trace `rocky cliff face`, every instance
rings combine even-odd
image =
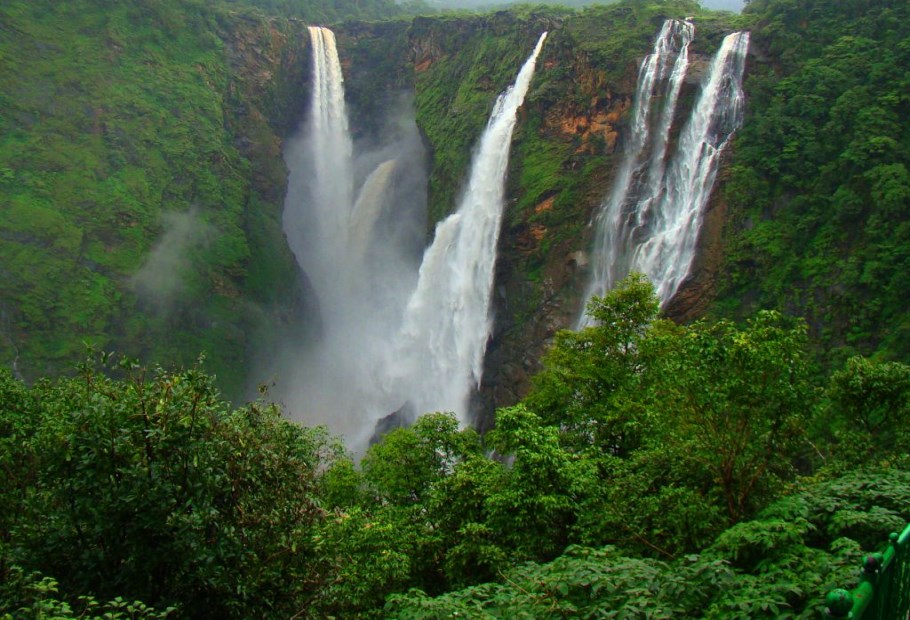
[[[592,217],[607,192],[625,135],[639,63],[664,19],[681,16],[693,7],[683,4],[648,11],[623,7],[603,8],[581,13],[544,9],[523,14],[503,12],[483,16],[418,18],[410,22],[345,23],[336,27],[354,139],[369,139],[391,107],[399,105],[401,92],[410,93],[432,162],[429,191],[430,227],[453,208],[476,141],[497,95],[508,85],[542,30],[550,32],[514,138],[508,182],[508,201],[496,278],[494,337],[488,349],[485,380],[476,402],[484,421],[495,407],[513,403],[526,393],[541,354],[556,331],[575,321],[587,276]],[[271,237],[280,231],[280,208],[286,176],[280,153],[281,138],[294,130],[306,108],[309,66],[306,24],[295,21],[237,16],[220,24],[231,71],[228,123],[241,153],[250,160],[257,208],[269,223]],[[703,313],[718,265],[719,241],[725,213],[722,201],[715,200],[705,227],[704,251],[690,280],[668,311],[674,318],[688,319]],[[703,50],[713,50],[726,25],[712,22],[699,34]],[[281,321],[291,326],[299,290],[279,304]],[[692,79],[682,99],[693,99],[696,80]],[[288,264],[287,251],[267,259]]]
[[[513,403],[526,393],[540,356],[556,331],[572,324],[580,311],[581,293],[588,276],[588,254],[592,233],[590,221],[607,192],[626,130],[626,114],[631,106],[639,64],[665,17],[682,17],[693,7],[686,5],[641,13],[626,7],[604,8],[583,13],[543,11],[520,16],[511,12],[469,17],[418,18],[407,26],[345,24],[339,28],[339,45],[346,74],[346,86],[354,125],[381,108],[382,93],[394,88],[413,89],[419,123],[431,155],[430,202],[431,225],[452,209],[475,142],[482,129],[495,96],[507,86],[540,32],[550,30],[513,142],[508,183],[508,200],[496,277],[494,337],[488,348],[484,383],[476,401],[482,427],[488,423],[493,408]],[[708,251],[692,280],[671,308],[673,318],[687,319],[703,313],[720,248],[716,240],[724,222],[723,204],[715,200],[706,228],[704,246]],[[686,87],[681,100],[692,102],[697,84],[697,68],[706,62],[728,25],[713,20],[704,26],[694,47],[696,74]]]
[[[571,324],[579,311],[580,293],[586,281],[592,216],[607,192],[626,129],[626,114],[631,105],[638,65],[665,17],[680,17],[693,7],[683,1],[677,6],[651,8],[605,7],[581,13],[546,9],[526,13],[502,12],[484,16],[421,18],[408,22],[347,23],[336,26],[354,138],[367,139],[403,92],[410,93],[431,160],[430,226],[453,208],[474,146],[497,95],[508,85],[542,30],[550,32],[514,138],[508,184],[508,201],[495,286],[495,332],[488,350],[485,381],[477,402],[485,420],[494,407],[513,403],[528,390],[528,377],[536,371],[539,358],[555,331]],[[282,139],[293,132],[304,115],[308,97],[309,59],[306,23],[227,13],[219,15],[216,32],[222,42],[228,77],[224,102],[224,125],[250,169],[250,185],[241,225],[253,251],[249,265],[267,275],[261,282],[248,278],[233,283],[236,294],[256,299],[259,308],[268,310],[258,319],[295,330],[306,285],[281,237],[281,207],[288,175],[281,157]],[[703,308],[683,295],[674,316],[687,318]],[[711,47],[724,25],[707,26],[704,46]],[[723,207],[717,206],[706,230],[721,230]],[[291,287],[276,285],[276,279],[300,283]],[[231,288],[229,276],[219,290]],[[280,337],[280,330],[270,330],[272,337]]]
[[[724,263],[724,235],[728,220],[728,205],[722,188],[729,175],[730,152],[727,152],[721,164],[715,186],[719,190],[714,192],[707,206],[698,242],[698,249],[687,277],[681,284],[677,292],[664,309],[665,316],[679,323],[690,322],[706,315],[717,294]]]
[[[560,95],[550,98],[541,93],[532,101],[514,148],[515,161],[510,179],[511,204],[508,225],[502,240],[496,290],[496,330],[488,351],[481,410],[485,419],[494,408],[518,401],[529,389],[529,377],[539,370],[539,359],[557,330],[571,326],[581,311],[581,294],[589,276],[588,254],[592,241],[591,220],[608,192],[628,129],[626,115],[631,106],[640,58],[649,51],[650,40],[639,40],[637,49],[625,57],[623,70],[608,71],[595,54],[585,52],[577,39],[557,36],[545,61],[542,90]],[[725,220],[724,200],[716,198],[706,219],[701,242],[702,251],[692,277],[666,312],[674,320],[690,320],[704,314],[711,299],[722,252],[720,240]],[[672,146],[698,90],[699,67],[709,62],[712,42],[694,51],[695,71],[683,90],[679,112],[670,141]],[[544,188],[534,185],[549,172],[552,176]],[[541,163],[540,153],[550,154],[549,169]],[[704,38],[717,39],[717,32],[708,26]]]
[[[281,160],[281,138],[292,132],[302,117],[309,90],[309,71],[308,36],[305,24],[297,20],[274,19],[266,20],[236,14],[233,19],[220,21],[219,36],[223,39],[231,76],[228,86],[228,109],[224,120],[235,137],[235,145],[252,163],[254,188],[271,203],[280,205],[284,197],[287,172]]]
[[[614,170],[624,114],[631,105],[636,67],[631,63],[622,82],[606,85],[604,73],[592,66],[589,59],[566,46],[549,56],[544,71],[563,72],[566,81],[558,86],[567,89],[562,96],[551,103],[540,103],[527,114],[536,116],[536,127],[524,124],[518,138],[509,189],[513,200],[500,248],[495,295],[495,334],[488,351],[483,389],[485,412],[518,401],[529,389],[529,377],[539,370],[539,359],[555,332],[571,325],[577,315],[588,274],[588,253],[591,243],[591,220],[608,189]],[[540,151],[554,156],[549,165],[555,173],[549,185],[532,198],[521,180],[538,174]]]

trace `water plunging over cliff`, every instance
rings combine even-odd
[[[503,210],[505,181],[512,135],[517,119],[517,111],[523,102],[535,70],[536,61],[546,37],[544,32],[518,74],[514,84],[499,96],[473,156],[468,184],[456,211],[437,226],[433,243],[425,253],[416,290],[409,300],[401,333],[392,362],[395,371],[393,392],[410,401],[414,411],[421,413],[432,411],[454,411],[462,421],[467,421],[469,393],[480,383],[486,346],[491,332],[490,304],[497,247]]]
[[[383,220],[398,230],[413,217],[394,211],[402,202],[394,191],[421,167],[384,148],[362,163],[360,149],[352,149],[344,108],[344,93],[333,35],[323,28],[310,28],[313,51],[313,97],[303,136],[285,149],[291,175],[283,222],[291,245],[318,298],[322,331],[319,340],[286,359],[287,372],[275,390],[294,415],[310,423],[323,422],[358,448],[364,444],[379,419],[400,408],[418,414],[438,410],[454,411],[466,422],[469,396],[481,379],[484,352],[491,332],[490,303],[512,133],[547,34],[543,33],[511,86],[499,96],[474,153],[468,183],[455,212],[437,226],[433,243],[424,251],[422,263],[394,258],[402,240],[383,232]],[[359,188],[351,179],[360,176],[364,179]]]
[[[332,31],[310,26],[312,68],[310,109],[299,134],[288,140],[284,154],[290,174],[283,218],[284,230],[302,271],[311,285],[314,310],[302,319],[306,325],[320,325],[318,337],[286,343],[282,350],[268,353],[267,370],[277,381],[272,395],[286,403],[290,415],[309,424],[327,424],[331,431],[353,439],[372,427],[377,417],[371,409],[383,384],[382,360],[391,345],[391,336],[399,331],[407,297],[414,290],[425,231],[426,191],[425,154],[409,97],[392,104],[376,136],[353,147],[345,107],[343,77]]]
[[[662,304],[667,303],[688,273],[693,258],[704,209],[712,191],[721,152],[742,121],[743,105],[742,78],[750,34],[741,32],[728,35],[713,59],[698,100],[680,135],[676,149],[668,161],[667,146],[680,90],[688,65],[688,48],[695,30],[691,23],[668,20],[657,37],[653,51],[641,64],[632,114],[631,134],[611,192],[595,219],[596,231],[592,278],[585,299],[602,295],[632,270],[645,273],[653,283]],[[589,318],[582,313],[578,327],[588,326]]]
[[[352,145],[344,98],[343,79],[333,31],[320,27],[309,27],[312,58],[312,98],[305,129],[306,141],[295,145],[300,152],[285,157],[290,160],[306,160],[302,166],[290,166],[289,193],[298,199],[284,209],[284,223],[291,249],[311,280],[323,306],[336,307],[342,304],[344,294],[334,284],[341,270],[339,266],[345,262],[349,219],[351,214],[353,189]]]

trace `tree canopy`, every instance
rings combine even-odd
[[[145,370],[132,361],[95,354],[80,366],[78,377],[26,385],[0,372],[0,611],[28,617],[249,617],[442,618],[457,613],[472,617],[574,617],[605,613],[635,616],[647,609],[656,617],[800,617],[813,614],[827,588],[849,584],[854,561],[909,518],[906,423],[910,393],[910,370],[902,364],[854,358],[823,383],[811,369],[805,323],[764,311],[739,326],[725,320],[680,326],[659,318],[653,288],[637,273],[592,305],[593,327],[558,334],[526,401],[498,412],[495,429],[482,437],[447,413],[431,413],[385,435],[357,463],[321,429],[304,428],[281,418],[279,407],[259,402],[233,409],[197,367],[181,371]]]

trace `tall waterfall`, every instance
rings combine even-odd
[[[300,198],[284,210],[284,223],[291,249],[311,280],[323,306],[337,307],[343,304],[343,293],[335,284],[345,262],[349,221],[352,210],[353,181],[352,146],[344,97],[343,79],[333,31],[320,27],[309,27],[312,58],[312,93],[310,109],[305,128],[306,141],[295,145],[298,151],[285,159],[306,160],[302,166],[292,167],[289,182],[289,194]]]
[[[362,140],[354,148],[345,107],[343,78],[333,33],[325,28],[309,27],[312,56],[311,102],[299,133],[287,141],[284,154],[290,174],[282,221],[290,247],[310,285],[313,309],[303,320],[308,325],[320,325],[318,336],[287,340],[280,351],[263,352],[263,371],[276,379],[272,395],[286,404],[290,415],[312,424],[326,424],[331,431],[354,440],[366,429],[372,430],[378,415],[371,408],[383,393],[385,378],[383,361],[399,330],[408,297],[415,288],[426,227],[426,186],[425,153],[410,98],[392,99],[384,122],[374,129],[376,135]]]
[[[473,156],[467,187],[455,212],[437,225],[433,242],[425,253],[420,269],[418,285],[407,305],[401,336],[390,364],[397,373],[391,379],[397,384],[396,393],[409,400],[413,410],[419,413],[437,410],[454,411],[463,422],[467,419],[469,394],[480,382],[486,345],[491,333],[490,300],[493,284],[496,253],[504,204],[504,193],[511,139],[520,107],[528,90],[547,33],[543,33],[530,56],[520,70],[514,84],[499,96]]]
[[[595,219],[596,230],[592,279],[585,298],[603,295],[632,270],[644,272],[654,284],[662,304],[670,300],[688,273],[693,258],[704,209],[712,191],[721,152],[742,121],[743,107],[742,79],[750,34],[741,32],[726,36],[707,73],[700,96],[680,136],[673,156],[668,160],[668,143],[680,90],[689,64],[688,48],[695,31],[691,23],[668,19],[658,35],[652,52],[641,63],[633,108],[631,134],[611,192]],[[582,313],[578,327],[588,326],[590,318]]]

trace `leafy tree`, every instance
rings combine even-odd
[[[686,466],[694,473],[702,471],[721,494],[730,523],[752,514],[772,496],[777,485],[794,475],[793,462],[805,447],[803,432],[811,411],[812,391],[809,381],[805,323],[785,320],[779,313],[761,312],[742,329],[729,322],[697,323],[682,330],[656,330],[646,347],[657,344],[657,355],[651,357],[649,384],[655,433],[649,435],[651,447],[658,450],[675,443],[682,448],[678,454],[688,454]]]
[[[737,524],[721,534],[713,545],[702,554],[705,558],[723,559],[736,569],[737,577],[715,600],[706,615],[712,618],[796,617],[817,618],[822,610],[825,593],[836,587],[850,587],[856,583],[863,550],[876,551],[887,539],[888,532],[901,530],[910,518],[910,473],[897,469],[866,468],[853,470],[829,480],[804,482],[796,492],[781,499],[762,511],[754,520]]]
[[[577,517],[579,498],[597,481],[590,461],[578,459],[560,446],[558,427],[544,424],[537,415],[519,405],[497,411],[497,427],[492,433],[491,443],[500,453],[510,455],[512,461],[507,481],[500,491],[489,498],[490,524],[521,558],[547,559],[557,556],[570,541],[570,531]]]
[[[482,576],[490,576],[490,566],[501,560],[502,554],[483,527],[486,511],[486,498],[498,482],[499,464],[487,461],[483,455],[479,435],[472,429],[460,429],[457,419],[450,413],[432,413],[420,417],[412,427],[397,429],[385,435],[380,442],[369,449],[361,464],[368,491],[373,494],[372,506],[368,505],[371,518],[389,525],[397,538],[393,549],[409,548],[409,583],[431,591],[441,591],[449,583],[472,582]],[[475,566],[482,567],[474,574]]]
[[[308,603],[312,617],[381,618],[377,612],[390,592],[401,591],[414,584],[414,563],[419,560],[418,530],[397,519],[387,511],[371,511],[359,506],[329,514],[322,523],[316,536],[313,550],[314,558],[323,565],[322,571],[332,576]]]
[[[809,379],[805,325],[772,312],[761,313],[741,328],[727,321],[680,326],[656,319],[658,304],[649,282],[635,273],[602,299],[595,299],[590,306],[596,324],[579,332],[560,332],[544,361],[544,367],[525,406],[541,416],[520,410],[500,411],[495,435],[498,449],[514,456],[512,476],[528,478],[517,487],[527,495],[528,514],[539,520],[547,519],[547,510],[532,503],[553,496],[548,508],[565,512],[549,524],[562,523],[561,536],[549,532],[549,539],[558,543],[614,544],[666,557],[705,546],[722,529],[753,514],[780,491],[784,482],[795,477],[794,463],[808,447],[803,432],[812,410],[813,392]],[[526,535],[547,529],[523,524]]]
[[[626,618],[642,617],[669,618],[690,617],[710,600],[709,595],[718,587],[731,581],[732,573],[721,561],[708,566],[701,562],[691,561],[670,566],[663,561],[626,557],[612,547],[597,549],[571,547],[559,558],[548,564],[527,564],[513,568],[506,574],[504,583],[487,583],[432,599],[419,592],[391,597],[386,609],[389,617],[401,620],[427,620],[457,617],[542,619],[611,617]]]
[[[83,364],[79,378],[40,383],[27,391],[4,382],[5,396],[15,396],[0,407],[0,423],[15,441],[0,442],[3,464],[22,458],[31,469],[9,468],[14,475],[3,480],[2,495],[13,504],[3,511],[10,563],[55,579],[67,595],[91,595],[105,601],[119,596],[141,600],[159,609],[175,606],[183,617],[246,617],[263,614],[284,617],[300,612],[301,601],[325,579],[312,555],[314,531],[324,517],[318,503],[320,471],[338,452],[320,429],[304,429],[282,419],[277,408],[254,403],[235,411],[220,399],[209,378],[196,369],[178,372],[144,371],[126,360],[121,367],[129,376],[124,381],[105,378],[92,363]]]
[[[13,378],[12,374],[6,369],[0,369],[0,480],[5,481],[0,486],[0,548],[11,541],[10,530],[15,523],[22,518],[23,501],[30,487],[34,485],[36,472],[35,455],[29,443],[29,439],[34,432],[36,421],[33,415],[35,405],[32,395],[23,383]]]
[[[426,620],[458,617],[481,618],[738,618],[818,618],[827,591],[855,582],[863,550],[873,550],[884,541],[887,533],[910,519],[910,473],[894,469],[855,470],[838,478],[805,484],[796,492],[775,502],[754,518],[731,527],[700,552],[668,561],[631,556],[614,547],[593,548],[573,546],[549,564],[527,563],[509,568],[500,582],[481,584],[433,598],[418,590],[389,597],[385,616],[403,620]]]
[[[639,385],[645,362],[641,355],[640,344],[656,319],[659,306],[652,284],[641,274],[632,274],[604,297],[591,299],[587,311],[596,324],[576,332],[565,330],[557,333],[552,347],[542,359],[544,370],[533,378],[533,389],[524,402],[548,424],[561,426],[561,439],[579,450],[592,444],[618,455],[626,454],[641,441],[634,418],[640,413]]]
[[[173,608],[160,611],[151,608],[140,601],[127,601],[120,597],[101,603],[91,596],[81,595],[72,604],[62,596],[57,580],[47,577],[41,577],[37,572],[27,576],[19,566],[0,567],[0,620],[12,620],[14,612],[17,619],[58,620],[162,620],[172,614]],[[0,553],[0,561],[4,555]],[[6,609],[11,613],[3,613]]]
[[[448,588],[459,587],[496,579],[508,560],[507,534],[497,529],[491,520],[495,510],[494,498],[507,485],[508,473],[501,462],[479,454],[470,457],[457,465],[451,474],[442,480],[435,487],[426,508],[434,517],[435,525],[447,538],[442,567]]]
[[[480,453],[480,443],[478,435],[472,429],[460,430],[455,416],[450,413],[434,413],[421,416],[412,427],[396,429],[385,435],[381,442],[371,447],[363,459],[362,466],[366,480],[375,488],[381,500],[400,505],[407,505],[423,501],[433,484],[451,472],[456,465],[469,455]]]
[[[822,409],[822,423],[831,430],[832,438],[840,445],[835,447],[835,456],[840,460],[859,462],[872,459],[885,460],[910,453],[910,369],[907,365],[895,362],[879,362],[859,357],[854,357],[848,360],[844,368],[833,373],[827,393],[827,406]]]

